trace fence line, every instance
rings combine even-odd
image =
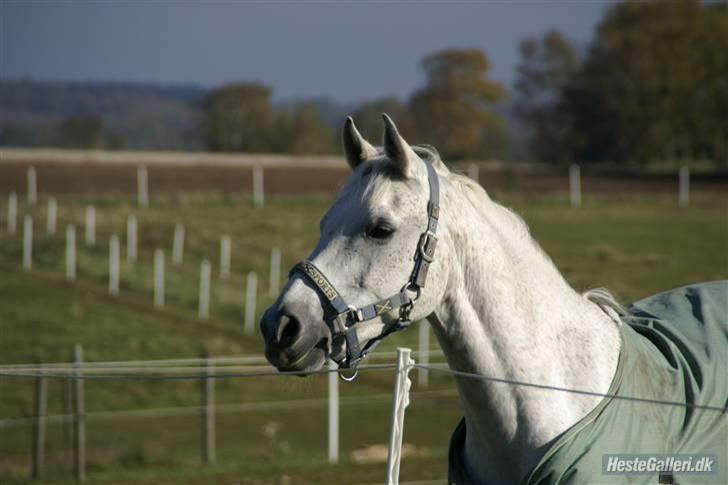
[[[119,236],[112,234],[109,244],[108,283],[107,291],[112,295],[118,295],[121,275],[120,257],[121,247]],[[77,275],[76,233],[72,223],[66,226],[65,241],[65,279],[70,282],[75,280]],[[138,259],[138,219],[133,213],[126,216],[126,237],[125,260],[132,263]],[[95,206],[86,205],[83,215],[85,243],[87,247],[95,247],[97,234]],[[27,271],[32,269],[32,246],[33,238],[32,215],[26,214],[24,221],[23,268]],[[220,241],[220,279],[228,279],[231,275],[231,237],[223,234]],[[179,224],[175,224],[172,254],[172,266],[182,266],[185,228]],[[271,270],[269,291],[273,293],[278,292],[281,256],[279,249],[273,248],[271,252]],[[53,197],[49,197],[46,215],[46,232],[50,235],[56,234],[58,201]],[[202,321],[209,319],[210,285],[201,281],[198,317]],[[16,231],[17,209],[17,194],[11,190],[8,201],[8,232],[13,235]],[[155,273],[154,298],[155,306],[160,307],[164,306],[164,294],[160,291],[159,280]],[[252,321],[255,316],[255,303],[245,306],[253,312]],[[201,280],[205,277],[205,268],[202,268]],[[164,263],[161,268],[163,279]],[[255,323],[246,327],[250,330]]]
[[[142,208],[148,207],[148,181],[147,170],[146,166],[139,166],[137,170],[137,192],[138,206]]]
[[[120,269],[120,245],[118,236],[114,234],[110,236],[109,245],[109,294],[116,297],[119,293]]]
[[[188,406],[181,408],[159,408],[151,410],[129,410],[101,411],[90,413],[95,419],[171,415],[199,412],[202,419],[202,454],[204,463],[215,463],[214,414],[219,411],[245,410],[298,409],[308,406],[329,406],[329,460],[335,462],[338,458],[338,383],[334,375],[350,371],[332,364],[316,371],[291,371],[259,370],[260,366],[248,368],[248,372],[233,372],[234,366],[214,366],[215,359],[204,357],[196,360],[200,366],[135,368],[144,372],[153,371],[155,375],[131,374],[133,367],[97,367],[93,369],[106,374],[98,375],[82,367],[81,347],[77,345],[74,349],[73,367],[67,369],[60,367],[50,368],[36,364],[12,371],[0,369],[0,377],[15,378],[35,378],[37,387],[34,416],[0,421],[0,428],[33,423],[34,443],[31,473],[35,476],[42,469],[43,441],[46,422],[73,422],[74,450],[74,470],[79,481],[85,480],[85,423],[87,415],[84,408],[83,381],[92,379],[103,380],[135,379],[148,381],[159,380],[199,380],[202,387],[202,401],[200,406]],[[361,371],[391,369],[396,369],[393,395],[386,394],[384,399],[392,399],[392,409],[387,468],[387,483],[397,483],[405,409],[409,405],[411,383],[407,374],[413,369],[443,372],[450,375],[551,391],[652,404],[676,406],[709,411],[728,412],[728,408],[595,392],[490,376],[455,370],[436,364],[424,365],[415,363],[410,357],[411,350],[399,348],[397,352],[397,364],[370,364],[359,367]],[[326,374],[330,376],[328,398],[305,400],[287,400],[283,402],[247,403],[217,407],[214,401],[214,380],[224,378],[253,378],[257,377],[310,374]],[[44,394],[40,390],[48,378],[62,378],[73,382],[73,414],[45,416]],[[199,371],[182,375],[164,374],[173,370],[187,371],[188,367]],[[365,402],[360,395],[350,398],[359,403]],[[223,362],[230,362],[229,358],[219,358]],[[175,358],[163,362],[176,362]],[[416,394],[426,395],[424,391]]]
[[[74,373],[80,369],[86,374],[95,374],[108,373],[111,371],[119,373],[131,373],[144,375],[149,373],[166,374],[192,373],[205,371],[208,365],[204,364],[195,366],[153,367],[124,367],[102,368],[92,368],[67,364],[67,367],[61,367],[53,368],[51,372],[47,372],[48,369],[44,366],[38,366],[37,368],[27,369],[3,370],[1,372],[11,372],[18,375],[46,375],[50,373],[57,374],[66,374],[67,377],[72,377]],[[273,366],[260,364],[258,365],[244,365],[238,366],[234,365],[216,366],[217,369],[222,369],[229,372],[268,371],[276,369]]]
[[[539,389],[614,399],[618,399],[655,404],[660,404],[723,412],[728,412],[728,407],[709,406],[675,401],[659,400],[612,394],[569,388],[496,377],[454,370],[446,366],[410,364],[410,368],[425,368],[429,370],[443,372],[458,376]],[[13,378],[33,378],[37,377],[56,378],[69,378],[75,381],[84,380],[196,380],[200,378],[200,374],[176,375],[145,375],[123,374],[90,375],[77,369],[77,374],[72,374],[61,372],[46,372],[0,371],[0,377]],[[294,375],[307,375],[351,372],[347,369],[335,369],[323,368],[318,370],[300,371],[266,371],[223,373],[214,373],[204,377],[212,379],[245,378]],[[396,368],[396,364],[370,364],[361,366],[358,370],[379,370]]]
[[[73,405],[71,417],[73,442],[73,468],[76,479],[80,482],[84,482],[86,478],[86,418],[84,388],[84,381],[91,379],[115,380],[124,379],[164,380],[185,380],[198,379],[201,387],[201,403],[200,407],[201,427],[201,444],[202,460],[207,466],[216,462],[215,413],[215,380],[220,378],[237,377],[256,377],[291,374],[301,375],[305,374],[338,373],[344,371],[333,365],[324,371],[296,372],[281,372],[265,369],[259,372],[260,366],[249,372],[233,374],[226,373],[220,374],[208,355],[201,358],[204,364],[202,372],[180,376],[170,375],[168,371],[180,369],[164,367],[140,368],[97,368],[108,375],[100,376],[91,374],[82,368],[83,356],[82,347],[78,344],[74,346],[72,367],[66,372],[59,366],[47,373],[40,365],[35,369],[18,369],[14,372],[0,373],[0,377],[13,377],[17,378],[33,376],[36,386],[32,421],[33,427],[33,443],[30,474],[32,478],[39,478],[43,468],[46,427],[47,422],[46,409],[47,379],[57,377],[72,383]],[[329,425],[337,425],[330,430],[330,457],[332,453],[331,446],[335,445],[334,456],[338,457],[338,386],[336,386],[336,397],[332,394],[333,388],[329,385],[329,406],[336,405],[336,409],[330,409],[330,416],[334,412],[336,417],[335,424],[330,418]],[[146,372],[151,371],[157,374],[152,376],[128,374],[133,370]],[[393,365],[365,365],[363,369],[392,368]],[[16,419],[9,422],[15,425],[29,421]],[[66,422],[69,418],[65,415],[57,421]],[[230,373],[231,367],[223,367],[219,369]],[[335,431],[335,439],[331,438]]]
[[[27,168],[27,189],[28,203],[31,205],[35,205],[37,201],[37,183],[36,170],[32,165]]]
[[[85,216],[85,244],[90,247],[95,245],[95,207],[90,205],[86,207]]]
[[[93,375],[86,373],[71,374],[63,372],[43,372],[1,371],[0,377],[11,378],[29,378],[41,376],[48,378],[53,378],[79,380],[147,380],[151,381],[174,380],[196,380],[200,378],[200,373],[180,375],[165,375],[161,373],[154,375],[132,374],[134,373],[118,374],[109,373],[100,375]],[[270,377],[290,375],[295,376],[304,376],[318,374],[327,374],[331,372],[342,373],[350,373],[350,369],[318,369],[320,370],[297,371],[288,371],[266,370],[251,372],[215,373],[206,378],[216,379]],[[378,370],[394,368],[394,364],[370,364],[357,367],[359,371],[366,370]]]
[[[214,464],[216,460],[215,439],[215,416],[214,412],[215,398],[215,380],[208,378],[214,374],[212,364],[207,357],[206,362],[205,369],[201,378],[202,398],[202,410],[201,414],[202,428],[202,450],[204,463],[209,465]]]
[[[23,248],[22,265],[24,270],[28,271],[32,269],[32,257],[33,235],[33,223],[31,215],[26,214],[24,217],[23,232]]]
[[[338,375],[332,372],[328,376],[328,454],[328,459],[329,463],[334,464],[338,463],[339,459],[339,400],[340,402]],[[332,360],[328,358],[328,365],[329,369],[335,369],[338,365]]]
[[[80,369],[74,376],[73,383],[73,404],[74,416],[73,420],[74,470],[77,479],[82,482],[85,481],[86,455],[85,403],[84,384],[82,377]],[[82,346],[78,344],[74,346],[73,359],[75,365],[80,367],[83,357]]]
[[[225,280],[229,279],[231,270],[231,239],[229,235],[223,235],[220,239],[220,246],[219,269],[219,277],[221,280]]]
[[[263,170],[261,166],[256,166],[253,170],[253,191],[254,207],[258,208],[262,208],[264,204]]]
[[[164,307],[165,301],[165,274],[164,253],[161,249],[157,248],[154,252],[153,268],[154,272],[154,292],[153,303],[155,307],[160,308]]]
[[[313,409],[327,407],[330,401],[328,397],[293,399],[284,399],[272,401],[258,401],[239,403],[214,404],[213,409],[216,414],[285,410]],[[203,410],[204,405],[198,405],[136,409],[92,411],[85,412],[86,421],[104,421],[143,418],[158,418],[197,415]],[[392,393],[377,393],[371,394],[338,397],[339,405],[363,405],[390,401]],[[31,425],[38,419],[34,416],[0,419],[0,429],[8,429]],[[410,395],[426,397],[456,397],[458,392],[454,389],[442,389],[440,390],[412,391]],[[49,424],[58,424],[71,423],[74,417],[73,413],[46,415],[44,421]]]
[[[455,370],[445,367],[434,365],[425,366],[418,364],[413,364],[412,368],[425,368],[429,370],[443,372],[456,376],[483,380],[500,383],[553,391],[613,399],[618,399],[653,404],[668,405],[703,410],[716,411],[724,413],[728,412],[728,407],[709,406],[675,401],[659,400],[614,394],[596,392],[592,391],[548,385],[503,378],[495,377]]]
[[[7,219],[7,230],[10,235],[15,235],[17,230],[17,194],[15,191],[11,191],[8,196]]]
[[[57,201],[55,197],[49,197],[47,203],[46,227],[46,231],[47,235],[51,236],[55,235],[56,231],[57,209]]]
[[[180,224],[176,224],[174,230],[173,246],[172,255],[172,266],[181,266],[183,262],[184,243],[185,231],[184,227]]]
[[[84,361],[81,370],[88,371],[99,368],[136,367],[169,366],[184,366],[193,367],[200,370],[208,358],[194,358],[160,359],[148,360],[104,361]],[[259,363],[268,364],[265,355],[250,355],[248,356],[231,356],[209,357],[210,361],[217,367],[233,364],[252,364]],[[0,364],[0,371],[24,369],[33,369],[41,372],[50,369],[71,367],[68,362],[59,362],[55,363],[31,364]],[[367,359],[392,358],[396,356],[396,351],[374,351],[367,355]],[[431,355],[436,354],[442,356],[444,355],[439,348],[430,348],[428,352]]]
[[[255,330],[256,303],[257,299],[257,274],[252,271],[248,273],[246,285],[246,294],[244,312],[244,330],[247,335],[253,335]]]
[[[209,318],[210,286],[211,266],[209,261],[205,259],[201,262],[200,273],[199,298],[198,305],[198,318],[202,321],[207,321]]]
[[[44,377],[37,377],[35,383],[33,431],[33,449],[31,469],[31,478],[38,479],[42,473],[44,461],[46,426],[47,382]]]
[[[65,257],[66,279],[68,281],[74,281],[76,277],[76,234],[74,225],[70,224],[66,228],[66,246]]]
[[[396,369],[392,403],[392,413],[390,427],[386,475],[385,481],[386,485],[397,485],[399,481],[402,441],[403,442],[405,410],[408,406],[410,401],[410,392],[411,382],[408,376],[409,372],[413,367],[414,362],[411,358],[411,349],[407,348],[398,348],[397,352]]]
[[[129,262],[133,262],[137,260],[137,252],[138,240],[137,236],[138,230],[137,218],[133,215],[128,215],[127,220],[127,229],[126,233],[127,237],[126,243],[126,260]]]

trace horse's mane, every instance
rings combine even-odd
[[[486,211],[490,211],[489,217],[494,216],[504,220],[514,226],[520,236],[529,236],[529,230],[527,225],[522,218],[510,209],[499,204],[494,203],[485,190],[478,182],[465,175],[456,172],[450,171],[447,178],[453,183],[472,205],[476,210],[484,215]],[[417,155],[427,160],[435,166],[444,164],[438,151],[430,145],[416,145],[412,147]]]
[[[511,209],[493,202],[483,187],[476,181],[466,175],[451,171],[448,175],[449,179],[478,211],[482,213],[493,208],[498,208],[492,212],[497,216],[505,218],[515,226],[517,231],[523,236],[530,235],[529,228],[523,219]],[[608,289],[601,287],[588,290],[582,293],[583,297],[599,306],[619,324],[621,321],[618,317],[625,314],[626,310],[616,299]],[[412,147],[417,155],[427,160],[435,166],[439,164],[444,164],[438,151],[430,145],[416,145]]]
[[[603,287],[588,290],[582,294],[583,297],[599,306],[604,311],[619,325],[621,325],[620,315],[625,315],[627,312],[623,305],[619,303],[609,290]]]

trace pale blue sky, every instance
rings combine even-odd
[[[577,42],[586,44],[609,3],[604,1],[414,2],[399,1],[340,2],[160,1],[24,1],[0,0],[0,78],[28,77],[41,80],[142,81],[168,83],[193,83],[208,87],[239,80],[258,80],[273,86],[275,99],[328,96],[344,102],[389,95],[406,96],[424,81],[417,62],[426,54],[447,47],[477,47],[486,50],[492,65],[492,77],[510,85],[514,78],[519,39],[557,28]]]

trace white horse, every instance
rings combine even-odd
[[[428,201],[432,202],[427,163],[434,167],[439,188],[438,247],[424,286],[411,306],[405,305],[408,321],[428,320],[452,369],[500,378],[607,394],[618,370],[622,341],[618,306],[604,292],[581,294],[573,290],[530,234],[526,224],[515,213],[491,200],[479,184],[449,170],[430,147],[411,147],[400,135],[387,115],[382,148],[376,148],[362,138],[349,118],[344,127],[344,147],[352,175],[320,223],[321,239],[309,258],[317,273],[293,273],[275,304],[265,314],[261,322],[268,360],[282,370],[318,370],[329,357],[343,362],[347,344],[326,317],[330,286],[355,310],[399,292],[411,276],[418,239],[428,225]],[[515,483],[524,480],[561,436],[601,404],[601,396],[552,391],[456,376],[466,432],[460,451],[464,480],[479,483]],[[401,311],[394,309],[357,324],[353,333],[363,348],[400,321]]]

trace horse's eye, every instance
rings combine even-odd
[[[378,223],[374,224],[368,228],[366,233],[368,237],[375,239],[387,239],[393,234],[394,230],[393,228],[385,224]]]

